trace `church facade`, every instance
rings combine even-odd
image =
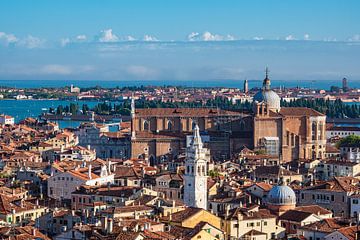
[[[161,162],[162,159],[172,158],[185,153],[186,148],[189,143],[189,137],[193,134],[194,128],[197,124],[202,135],[203,139],[207,139],[205,145],[209,148],[214,159],[224,159],[230,157],[230,153],[244,145],[251,145],[251,128],[246,128],[246,126],[252,126],[251,115],[233,111],[229,111],[213,108],[153,108],[151,109],[134,109],[132,116],[132,136],[131,140],[132,150],[131,158],[139,158],[148,159],[151,164]]]
[[[270,80],[267,73],[264,80],[262,89],[258,93],[254,95],[253,102],[253,147],[265,150],[268,154],[272,155],[279,156],[280,160],[287,162],[296,159],[321,159],[325,157],[326,141],[325,131],[326,123],[326,116],[310,108],[296,107],[290,107],[280,108],[280,98],[275,92],[271,90],[270,84]]]
[[[212,108],[167,108],[135,109],[135,103],[132,104],[131,157],[147,159],[153,165],[169,158],[175,158],[184,153],[189,143],[189,137],[193,134],[194,126],[198,125],[203,138],[208,140],[203,142],[209,150],[212,159],[229,159],[233,153],[238,152],[244,145],[251,148],[264,150],[268,154],[279,158],[280,162],[286,162],[297,159],[321,159],[325,157],[326,142],[325,129],[326,116],[312,109],[306,108],[281,108],[280,103],[280,98],[271,88],[271,83],[267,73],[262,88],[253,98],[253,112],[249,114]]]

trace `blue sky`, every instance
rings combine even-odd
[[[221,0],[120,0],[51,0],[1,0],[0,5],[0,79],[76,79],[125,80],[140,79],[169,80],[241,79],[245,78],[261,79],[266,64],[272,69],[272,77],[280,79],[336,79],[346,76],[351,79],[360,79],[357,57],[360,53],[360,1],[356,0],[341,1],[329,0],[306,1],[300,0],[251,0],[245,1]]]

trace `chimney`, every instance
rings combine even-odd
[[[227,204],[225,207],[226,215],[227,216],[231,215],[230,214],[230,205]]]
[[[111,234],[113,231],[113,219],[111,218],[108,219],[107,230],[107,234]]]
[[[101,227],[104,233],[105,232],[107,231],[107,217],[103,216],[102,218],[101,216]]]
[[[108,173],[110,176],[111,172],[111,167],[112,163],[111,160],[108,160]]]
[[[139,219],[139,216],[136,210],[134,212],[134,217],[135,219]]]
[[[88,175],[89,179],[92,179],[91,172],[92,174],[92,166],[93,165],[89,164],[88,171]]]
[[[32,235],[35,236],[36,236],[36,228],[32,228]]]
[[[172,203],[172,207],[175,208],[175,200],[173,200]]]

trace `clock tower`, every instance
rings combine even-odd
[[[194,126],[194,133],[193,138],[189,146],[186,151],[185,171],[184,180],[184,203],[189,206],[199,208],[207,209],[207,165],[209,157],[209,153],[208,149],[203,147],[198,125]]]

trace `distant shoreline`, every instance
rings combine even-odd
[[[35,88],[61,88],[68,87],[72,84],[77,87],[84,88],[90,88],[98,86],[104,88],[127,87],[152,86],[160,87],[162,86],[206,88],[238,88],[242,89],[244,80],[233,80],[230,79],[226,80],[172,80],[174,81],[166,80],[125,80],[121,81],[117,80],[43,80],[0,80],[0,87],[5,87],[26,89]],[[340,78],[336,80],[271,80],[272,87],[276,87],[283,86],[281,87],[291,88],[299,86],[304,88],[323,89],[328,89],[332,86],[341,86],[342,83]],[[249,88],[257,87],[261,87],[262,80],[253,80],[249,79]],[[349,79],[348,81],[349,87],[356,88],[360,87],[360,80],[355,80]]]

